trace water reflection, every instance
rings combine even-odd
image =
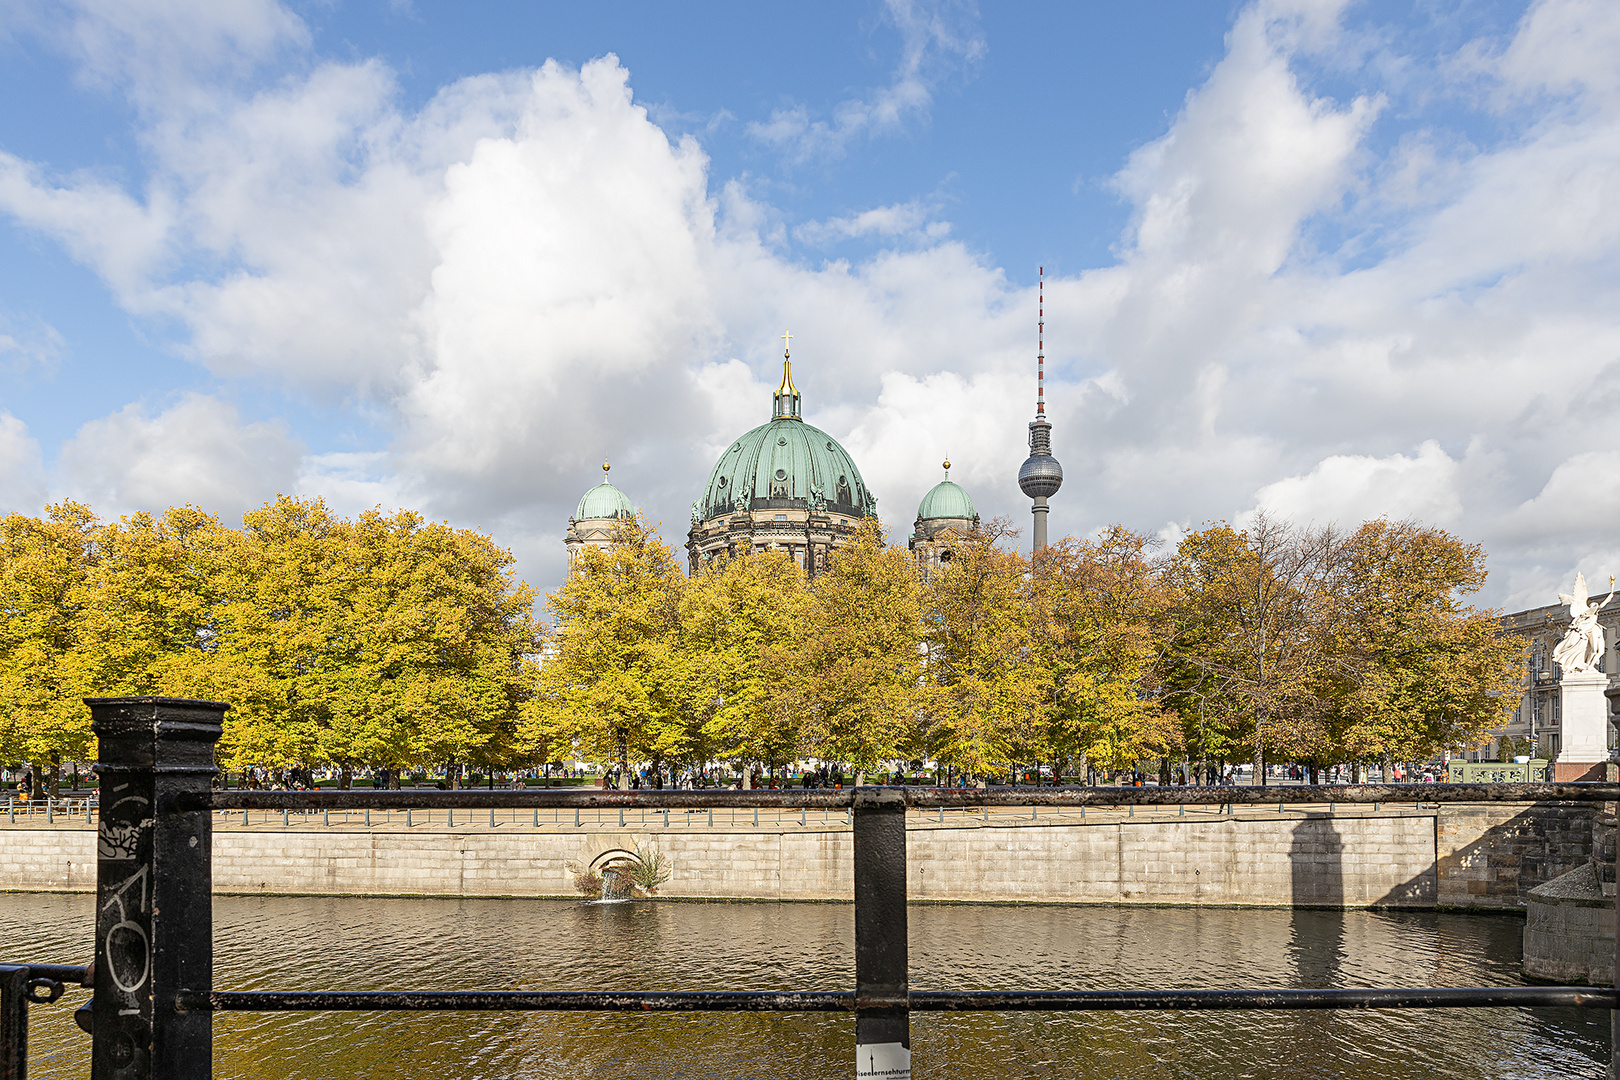
[[[849,905],[646,903],[599,905],[547,901],[220,897],[215,903],[219,989],[415,988],[838,989],[852,986],[853,914]],[[915,906],[910,910],[913,985],[920,988],[1089,988],[1516,984],[1522,922],[1512,917],[1294,910],[947,906]],[[1607,1015],[1573,1010],[1461,1010],[1446,1012],[977,1015],[913,1017],[916,1076],[1259,1078],[1602,1077],[1608,1048]],[[837,1016],[642,1016],[541,1014],[230,1014],[216,1021],[216,1077],[256,1080],[357,1075],[400,1077],[453,1073],[458,1077],[742,1077],[845,1078],[852,1074],[853,1022]],[[0,955],[46,962],[83,962],[91,947],[90,897],[0,894]],[[33,1010],[33,1077],[87,1078],[86,1039],[70,1022],[78,992],[59,1005]]]

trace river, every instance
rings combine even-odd
[[[653,902],[599,905],[561,901],[264,897],[219,897],[215,899],[216,989],[473,989],[847,989],[853,985],[853,909],[850,905]],[[913,905],[909,911],[912,988],[1167,988],[1517,985],[1522,922],[1511,916],[1304,910],[958,905]],[[1202,1080],[1602,1077],[1608,1050],[1608,1014],[1600,1011],[1494,1009],[1434,1011],[913,1015],[914,1075],[920,1078],[975,1077],[1195,1078]],[[853,1075],[853,1020],[835,1015],[399,1014],[234,1014],[215,1018],[215,1077],[254,1080],[346,1076],[496,1078],[838,1078]],[[92,948],[92,900],[88,895],[0,894],[0,959],[83,964]],[[36,1080],[88,1077],[88,1039],[70,1021],[84,991],[72,990],[59,1004],[32,1008],[30,1074]]]

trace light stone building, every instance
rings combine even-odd
[[[611,544],[613,527],[621,520],[634,517],[634,508],[623,492],[606,479],[611,466],[607,463],[602,465],[604,476],[603,481],[585,493],[570,520],[564,537],[570,565],[586,547],[605,548]]]
[[[1567,604],[1554,604],[1505,615],[1500,619],[1504,630],[1523,639],[1528,644],[1518,707],[1509,725],[1492,732],[1485,743],[1470,750],[1467,756],[1474,760],[1511,760],[1513,748],[1533,743],[1535,756],[1556,759],[1562,747],[1560,692],[1562,672],[1553,659],[1554,648],[1564,636],[1572,620]],[[1598,667],[1608,678],[1609,721],[1608,746],[1616,748],[1616,707],[1620,702],[1620,597],[1616,597],[1600,610],[1598,620],[1604,631],[1605,650]]]
[[[968,493],[949,479],[950,461],[943,462],[946,478],[928,492],[920,502],[916,520],[908,545],[918,564],[925,580],[933,570],[950,561],[954,552],[954,541],[980,528],[980,518]]]

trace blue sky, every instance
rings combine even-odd
[[[1598,0],[1194,3],[501,4],[6,0],[0,22],[0,504],[32,512],[50,498],[82,497],[106,515],[193,501],[229,519],[281,491],[321,495],[345,510],[401,504],[494,532],[542,590],[556,585],[567,513],[608,456],[619,484],[679,542],[710,463],[735,434],[767,417],[781,330],[791,328],[807,416],[851,447],[899,540],[946,453],[984,513],[1026,518],[1013,482],[1031,402],[1035,267],[1045,265],[1054,446],[1070,477],[1052,512],[1055,532],[1082,534],[1114,520],[1165,535],[1264,509],[1304,522],[1416,516],[1488,545],[1494,603],[1539,604],[1579,566],[1593,577],[1620,570],[1620,445],[1591,415],[1620,395],[1620,206],[1620,6]]]

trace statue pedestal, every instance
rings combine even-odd
[[[1593,766],[1609,761],[1607,726],[1608,703],[1605,693],[1608,683],[1607,675],[1600,672],[1563,675],[1560,690],[1561,702],[1560,751],[1554,763],[1554,780],[1562,782],[1584,779]],[[1603,779],[1602,769],[1592,779]]]

